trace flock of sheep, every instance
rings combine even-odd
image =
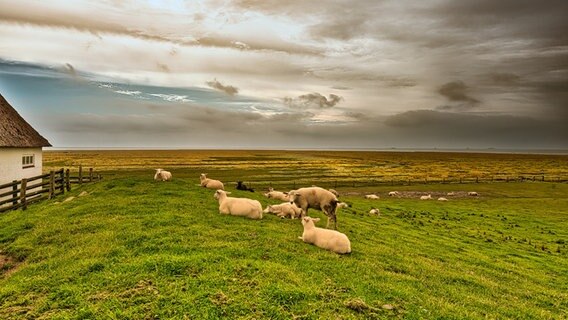
[[[263,195],[270,199],[284,201],[280,204],[269,205],[263,210],[260,202],[254,199],[230,197],[230,192],[225,191],[224,184],[218,180],[208,178],[204,172],[200,176],[200,186],[215,190],[214,197],[219,202],[219,213],[240,216],[252,219],[262,219],[264,213],[271,213],[283,218],[300,219],[304,229],[303,235],[298,238],[305,242],[341,254],[351,253],[350,241],[346,235],[335,230],[328,229],[331,222],[337,230],[337,221],[336,212],[338,208],[348,207],[347,203],[338,201],[338,193],[332,189],[326,189],[315,186],[301,188],[287,192],[276,191],[272,187]],[[321,219],[308,217],[307,213],[310,208],[322,211],[327,217],[327,223],[326,228],[319,228],[314,225]],[[169,172],[161,169],[157,169],[153,180],[160,181],[170,181],[173,175]],[[255,191],[239,181],[237,189],[242,190]],[[380,215],[379,209],[373,207],[368,213],[375,215]],[[364,197],[371,200],[381,198],[374,194],[369,194]],[[388,195],[392,197],[400,196],[399,191],[391,191]],[[419,197],[422,201],[432,199],[431,195]],[[477,196],[477,192],[468,192],[469,196]],[[443,197],[439,197],[438,201],[448,201]],[[454,193],[448,193],[449,197]]]

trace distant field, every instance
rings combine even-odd
[[[451,174],[470,174],[481,168],[489,173],[505,170],[513,176],[536,168],[549,174],[566,173],[566,157],[468,154],[279,152],[261,151],[155,151],[49,153],[45,155],[46,169],[73,166],[93,166],[104,174],[104,180],[96,184],[74,185],[70,194],[29,206],[28,210],[0,213],[0,319],[423,319],[566,319],[568,304],[568,183],[530,181],[505,183],[383,185],[349,184],[336,188],[350,207],[338,211],[338,228],[351,239],[353,254],[341,256],[298,241],[303,229],[299,221],[267,215],[260,222],[220,214],[212,191],[197,186],[197,174],[203,170],[227,182],[244,176],[259,186],[279,178],[284,185],[293,181],[302,186],[332,181],[332,173],[363,180],[368,174],[384,175],[386,168],[403,176],[454,168]],[[417,200],[421,194],[445,195],[451,191],[460,194],[476,190],[480,197],[448,196],[449,202]],[[175,174],[172,182],[152,181],[154,167],[168,168]],[[255,198],[265,205],[278,203],[255,193],[239,191],[228,185],[234,196]],[[379,193],[381,200],[366,200],[362,193]],[[386,195],[394,189],[409,197],[395,198]],[[380,218],[367,213],[372,207],[380,208]],[[325,226],[325,216],[311,209],[309,215],[322,218]],[[74,200],[62,202],[71,195]]]
[[[317,184],[328,187],[374,185],[384,183],[417,183],[427,181],[474,181],[478,179],[482,181],[513,179],[521,177],[539,180],[544,176],[547,181],[568,180],[568,155],[541,155],[419,152],[395,152],[277,151],[156,150],[150,151],[61,151],[44,153],[44,171],[53,170],[63,167],[94,167],[97,171],[115,176],[126,176],[132,173],[152,175],[155,168],[162,168],[172,171],[174,176],[197,179],[199,173],[206,172],[213,176],[221,176],[225,182],[233,182],[240,180],[254,183],[263,187],[269,185],[290,187],[294,185]]]

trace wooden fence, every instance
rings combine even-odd
[[[21,208],[25,210],[29,204],[44,200],[51,199],[56,196],[71,191],[71,184],[80,184],[100,181],[102,178],[100,174],[95,174],[92,168],[89,168],[88,173],[84,173],[80,165],[77,176],[71,176],[69,169],[62,169],[45,174],[20,180],[16,180],[10,183],[0,185],[0,212]]]

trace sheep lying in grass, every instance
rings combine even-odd
[[[453,192],[449,192],[448,191],[447,196],[453,196],[456,194]]]
[[[430,194],[426,195],[428,196],[422,196],[421,195],[420,200],[431,200],[432,198]]]
[[[289,218],[294,219],[302,216],[302,210],[294,204],[288,202],[277,205],[270,205],[262,212],[267,213],[273,213],[282,218],[291,217]]]
[[[247,191],[254,192],[254,189],[246,185],[241,181],[237,181],[237,184],[236,189],[238,190],[242,190]]]
[[[288,193],[279,191],[275,191],[271,186],[268,190],[270,191],[268,192],[263,195],[270,199],[274,199],[282,201],[290,201],[290,199]]]
[[[369,212],[370,214],[380,216],[380,210],[376,208],[372,208]]]
[[[387,194],[391,197],[399,196],[401,194],[397,191],[392,191]]]
[[[321,248],[341,254],[351,253],[351,246],[348,237],[344,234],[334,230],[325,229],[316,227],[314,223],[319,221],[319,218],[312,218],[307,216],[302,218],[302,224],[304,228],[303,236],[297,237],[307,243],[313,244]]]
[[[312,208],[322,211],[328,218],[326,228],[328,228],[331,220],[334,224],[334,229],[337,229],[336,212],[338,202],[339,202],[334,194],[327,190],[319,187],[307,187],[293,190],[288,193],[291,203],[295,203],[298,207],[302,209],[302,216],[307,215],[307,209]]]
[[[369,199],[376,200],[380,199],[380,197],[374,194],[369,194],[364,196],[366,197],[364,198]]]
[[[478,193],[473,191],[474,192],[468,192],[468,196],[478,196]]]
[[[202,173],[200,176],[200,185],[203,187],[210,189],[219,189],[224,190],[224,186],[222,182],[218,180],[210,179],[205,176],[207,175],[206,173]]]
[[[444,197],[440,197],[436,200],[441,201],[448,201],[448,199]]]
[[[218,200],[219,204],[219,209],[220,213],[224,214],[228,214],[238,216],[243,216],[252,219],[262,219],[262,214],[263,214],[261,205],[259,201],[245,198],[240,198],[228,197],[229,192],[219,189],[214,193],[214,198]]]
[[[350,205],[344,202],[340,202],[337,204],[337,208],[348,208],[349,206]]]
[[[162,169],[156,169],[156,172],[154,176],[154,180],[157,181],[170,181],[172,177],[172,174],[169,172]]]

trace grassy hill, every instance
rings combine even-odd
[[[238,318],[309,319],[354,318],[459,319],[493,318],[560,319],[568,314],[568,184],[530,182],[502,184],[404,186],[397,190],[448,192],[475,188],[482,197],[454,199],[446,202],[386,198],[387,187],[367,191],[381,192],[382,200],[366,200],[357,195],[341,197],[353,206],[338,213],[339,229],[351,238],[353,254],[341,256],[301,242],[302,227],[298,220],[283,220],[269,214],[260,222],[220,214],[212,191],[196,186],[197,178],[178,178],[169,183],[153,182],[150,176],[118,177],[72,190],[71,196],[87,190],[88,195],[64,202],[59,198],[31,206],[27,211],[15,211],[0,215],[0,253],[5,260],[0,277],[0,319],[197,319]],[[271,202],[260,194],[233,190],[233,195],[256,198],[265,206]],[[366,214],[373,205],[381,209],[382,215],[378,217]],[[310,215],[323,218],[319,225],[325,225],[325,217],[319,212],[310,210]]]

